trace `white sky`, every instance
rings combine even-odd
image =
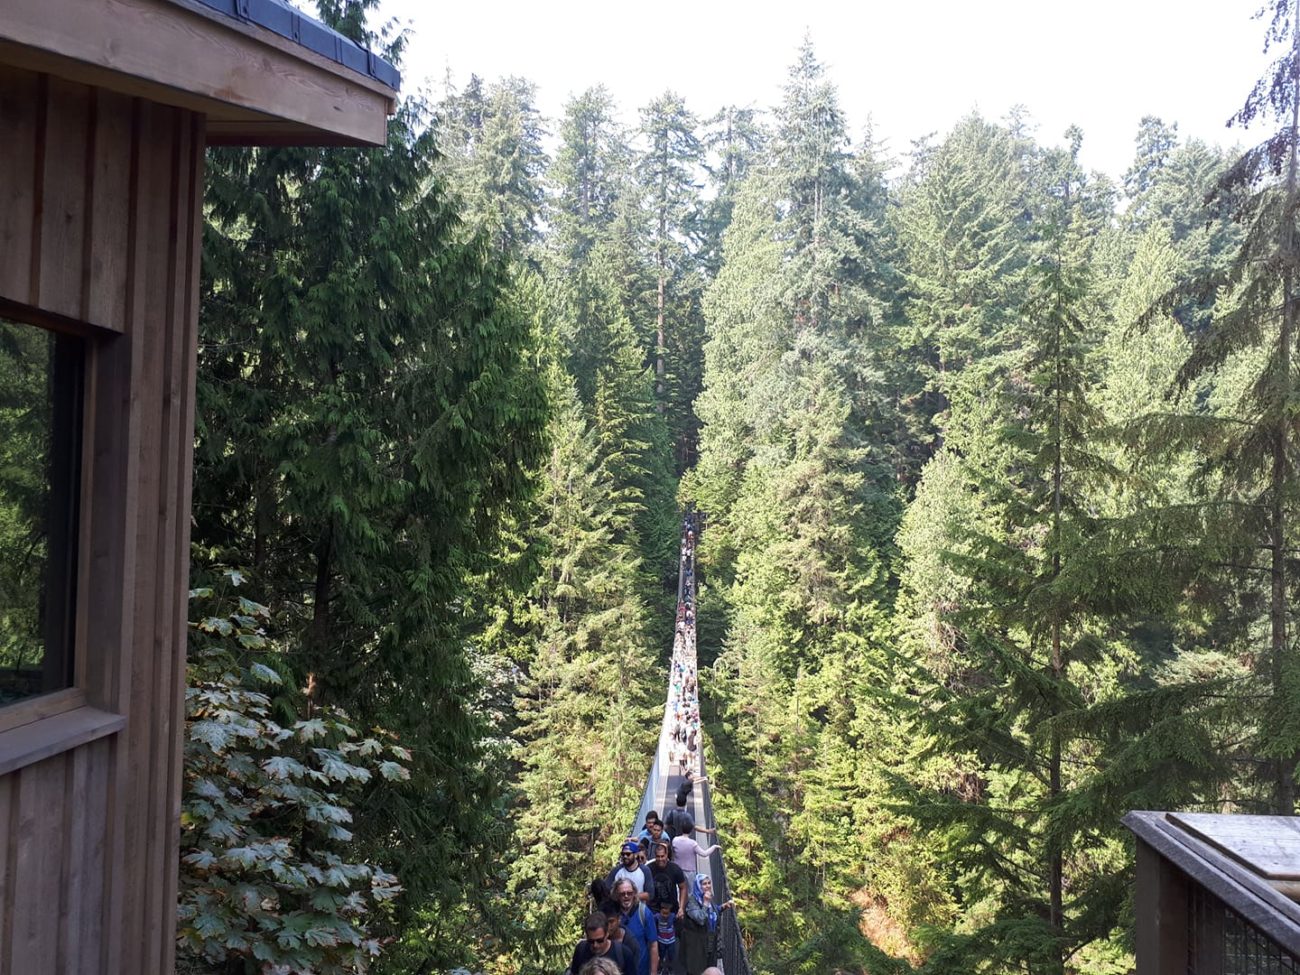
[[[1262,0],[928,0],[795,0],[791,2],[716,0],[655,0],[633,4],[610,0],[498,0],[432,4],[429,0],[381,0],[380,19],[399,18],[414,31],[404,64],[403,89],[409,92],[429,83],[439,95],[448,69],[459,86],[474,72],[487,80],[514,73],[539,85],[539,107],[546,117],[557,118],[569,96],[599,82],[608,86],[628,122],[653,97],[671,87],[703,118],[729,103],[767,109],[779,101],[781,85],[805,30],[810,31],[817,54],[837,87],[855,139],[870,116],[893,155],[904,154],[915,137],[948,129],[972,108],[995,120],[1021,102],[1037,124],[1040,142],[1054,145],[1071,122],[1084,129],[1083,163],[1119,177],[1130,163],[1138,120],[1147,113],[1178,123],[1180,133],[1224,144],[1250,141],[1224,125],[1261,72],[1263,24],[1251,18]]]

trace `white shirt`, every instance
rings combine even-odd
[[[638,897],[644,890],[644,876],[641,868],[639,865],[630,870],[625,866],[620,866],[614,877],[614,886],[625,879],[629,881],[635,886]]]

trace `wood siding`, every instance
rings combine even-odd
[[[89,336],[77,612],[77,683],[90,707],[126,717],[124,729],[0,775],[0,975],[103,973],[110,975],[166,975],[173,970],[197,309],[204,121],[195,113],[11,68],[0,67],[0,313]]]

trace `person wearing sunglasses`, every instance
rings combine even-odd
[[[638,975],[650,975],[658,970],[658,948],[655,922],[652,913],[639,897],[632,880],[622,879],[614,885],[614,896],[619,909],[621,928],[636,939],[642,945],[637,965]]]
[[[584,923],[584,937],[575,947],[572,960],[568,969],[569,975],[579,975],[581,969],[593,958],[607,958],[617,964],[621,975],[638,975],[636,960],[632,958],[630,948],[624,944],[612,940],[608,934],[608,924],[606,916],[601,910],[588,915]]]
[[[628,839],[621,848],[620,862],[605,877],[611,895],[619,881],[626,879],[633,884],[640,899],[644,901],[649,901],[649,891],[652,881],[651,872],[640,857],[641,850],[638,841]]]

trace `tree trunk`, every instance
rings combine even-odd
[[[275,527],[274,515],[275,511],[275,500],[273,488],[267,477],[259,477],[255,495],[255,505],[253,518],[254,532],[252,564],[254,571],[260,573],[265,567],[270,539]]]
[[[330,631],[330,595],[332,572],[333,527],[331,521],[326,527],[318,544],[316,571],[313,593],[313,609],[310,627],[310,641],[312,646],[319,651],[324,649],[328,640]]]
[[[666,202],[661,200],[661,206],[658,219],[657,264],[658,277],[657,286],[657,312],[656,375],[656,409],[661,414],[665,412],[664,392],[665,388],[665,351],[666,347],[665,320],[666,270],[665,238],[666,234]]]
[[[1063,390],[1062,361],[1065,355],[1059,283],[1056,300],[1055,347],[1054,351],[1056,363],[1054,426],[1054,452],[1052,478],[1052,567],[1051,576],[1054,582],[1060,575],[1062,566],[1061,537],[1063,478]],[[1051,841],[1048,848],[1049,886],[1049,919],[1055,935],[1062,940],[1064,933],[1063,894],[1063,853],[1059,841]],[[1049,762],[1049,802],[1054,804],[1063,791],[1062,774],[1063,743],[1059,725],[1052,723]],[[1063,649],[1061,620],[1058,611],[1051,625],[1051,667],[1054,683],[1059,687],[1066,679],[1067,663]],[[1063,940],[1058,942],[1056,972],[1064,971]],[[1054,717],[1060,712],[1054,703],[1051,711]],[[1058,255],[1058,274],[1061,261]]]
[[[1063,854],[1059,842],[1051,841],[1048,850],[1049,884],[1049,919],[1055,935],[1059,938],[1064,935],[1063,892]],[[1062,757],[1063,743],[1059,728],[1054,725],[1051,732],[1049,764],[1049,801],[1054,802],[1063,792],[1062,773]],[[1056,620],[1052,627],[1052,670],[1057,684],[1064,679],[1065,665],[1062,649],[1060,622]],[[1060,957],[1057,971],[1063,970],[1064,959]],[[1057,568],[1059,572],[1059,552],[1056,558]]]
[[[1288,436],[1290,418],[1284,413],[1278,417],[1274,435],[1271,484],[1270,537],[1271,558],[1270,627],[1271,679],[1274,702],[1282,702],[1285,695],[1287,640],[1286,508],[1285,496],[1289,487]],[[1279,340],[1278,368],[1281,373],[1278,394],[1282,403],[1290,403],[1293,396],[1292,349],[1295,320],[1294,294],[1295,242],[1294,226],[1297,197],[1297,136],[1300,132],[1300,83],[1293,83],[1289,154],[1282,219],[1282,319]],[[1280,815],[1293,814],[1295,798],[1295,771],[1300,753],[1293,747],[1278,758],[1275,770],[1275,808]],[[1300,55],[1300,28],[1293,24],[1293,56]],[[1300,15],[1300,0],[1296,0],[1297,14]]]

